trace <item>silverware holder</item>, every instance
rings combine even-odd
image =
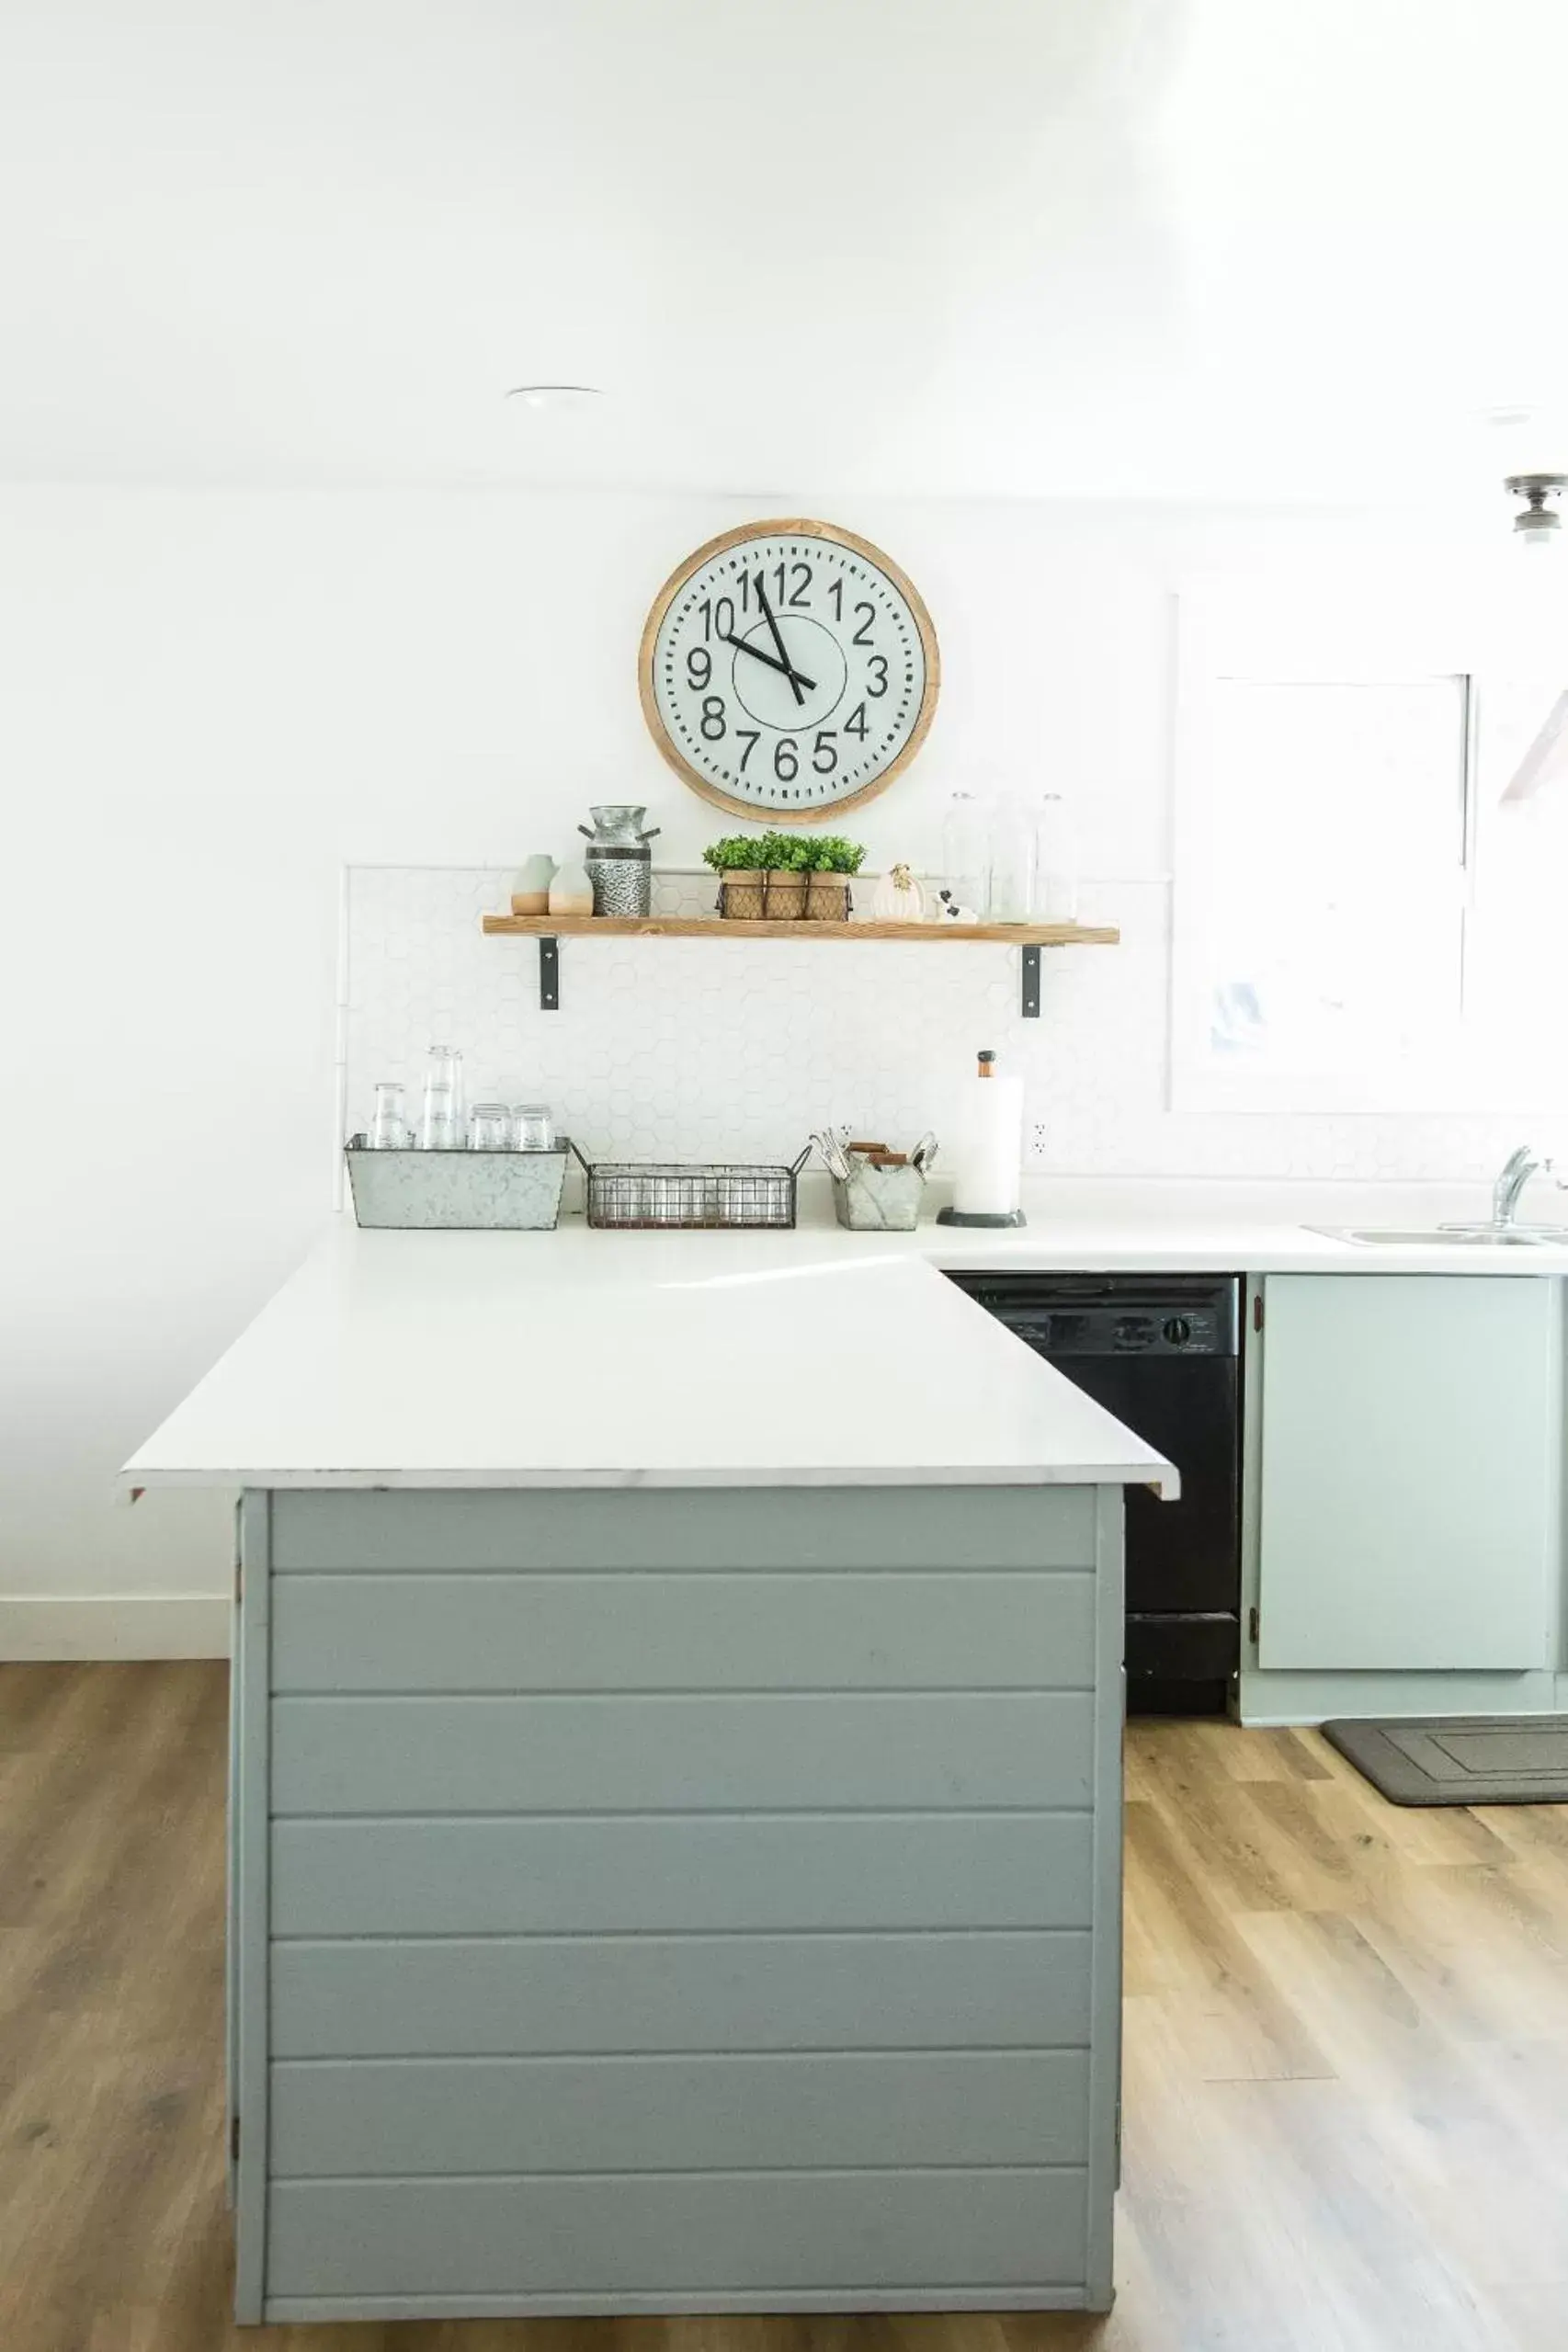
[[[910,1232],[916,1228],[926,1188],[926,1178],[922,1169],[913,1165],[881,1167],[852,1158],[852,1173],[847,1179],[831,1176],[835,1217],[841,1226],[858,1232]]]
[[[549,1151],[372,1150],[351,1143],[345,1152],[357,1222],[366,1229],[551,1231],[558,1221],[569,1147],[568,1139],[561,1138]]]
[[[586,1177],[586,1210],[589,1226],[601,1230],[793,1228],[796,1222],[798,1176],[809,1154],[804,1151],[791,1166],[735,1164],[623,1164],[589,1162],[577,1153]]]

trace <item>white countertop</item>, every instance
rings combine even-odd
[[[1173,1468],[915,1256],[845,1252],[836,1233],[600,1234],[569,1227],[554,1234],[362,1233],[337,1227],[124,1470],[129,1484],[237,1484],[275,1487],[1147,1483],[1176,1493]]]
[[[1369,1273],[1568,1276],[1568,1245],[1510,1246],[1439,1242],[1369,1246],[1331,1238],[1314,1227],[1428,1230],[1445,1222],[1485,1220],[1490,1209],[1489,1187],[1444,1185],[1288,1184],[1258,1180],[1115,1178],[1043,1180],[1024,1186],[1027,1227],[1000,1233],[923,1226],[915,1236],[875,1238],[873,1247],[915,1249],[939,1267],[1098,1272]],[[1568,1195],[1539,1178],[1520,1204],[1520,1221],[1568,1224]]]
[[[304,1265],[128,1464],[126,1483],[344,1486],[1146,1482],[1176,1491],[1171,1466],[939,1277],[937,1267],[1086,1271],[1568,1274],[1568,1248],[1356,1246],[1307,1231],[1311,1223],[1425,1226],[1478,1212],[1474,1190],[1202,1184],[1121,1179],[1028,1186],[1023,1231],[960,1232],[927,1224],[910,1236],[847,1234],[824,1219],[822,1190],[802,1187],[802,1226],[793,1233],[596,1233],[573,1218],[553,1234],[367,1233],[335,1223]]]

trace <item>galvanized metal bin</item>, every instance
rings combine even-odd
[[[835,1217],[840,1225],[854,1231],[909,1232],[916,1229],[926,1189],[925,1168],[912,1164],[880,1166],[851,1153],[851,1173],[847,1179],[831,1176]]]
[[[358,1225],[369,1229],[444,1230],[551,1230],[557,1225],[570,1145],[563,1136],[548,1151],[472,1151],[372,1150],[351,1143],[345,1152]]]

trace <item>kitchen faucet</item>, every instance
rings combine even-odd
[[[1516,1221],[1518,1201],[1526,1185],[1534,1174],[1552,1171],[1552,1163],[1550,1158],[1538,1154],[1533,1146],[1527,1144],[1518,1147],[1511,1153],[1494,1184],[1492,1221],[1494,1227],[1511,1228]]]

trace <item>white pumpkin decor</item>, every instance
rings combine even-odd
[[[926,919],[926,903],[925,892],[907,863],[894,864],[878,884],[871,902],[871,919],[878,922],[921,923]]]

